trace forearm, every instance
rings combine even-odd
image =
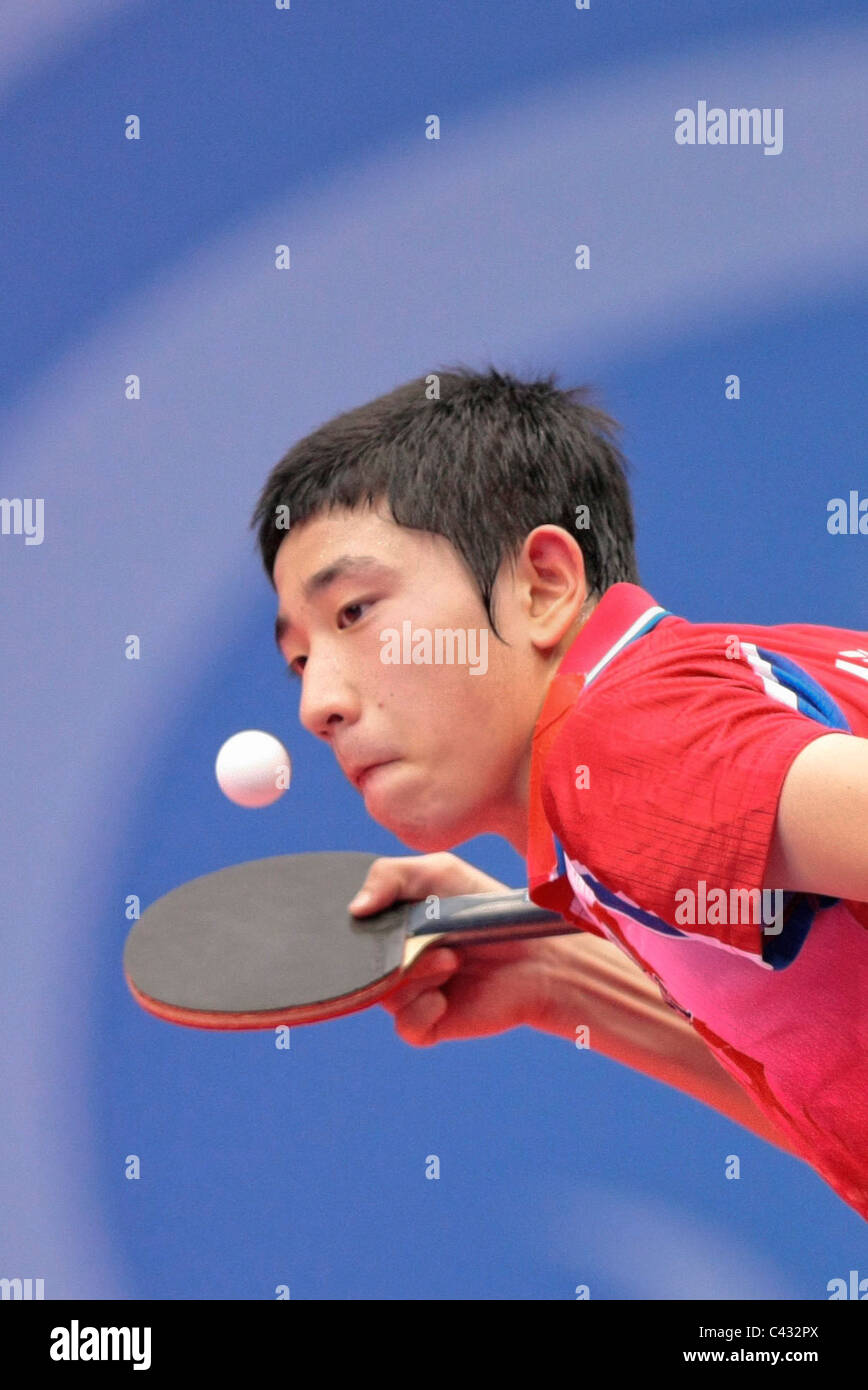
[[[686,1093],[788,1152],[802,1157],[756,1106],[747,1092],[730,1076],[692,1026],[665,1002],[656,984],[619,948],[592,933],[583,932],[548,941],[549,1004],[544,1017],[535,1025],[541,1030],[576,1041],[579,1027],[587,1028],[588,1047]]]

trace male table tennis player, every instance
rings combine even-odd
[[[374,819],[422,855],[377,860],[367,878],[369,914],[398,899],[494,890],[502,885],[445,850],[480,833],[500,833],[526,858],[530,897],[576,923],[577,934],[498,946],[431,949],[387,1002],[400,1037],[419,1046],[527,1025],[577,1040],[699,1099],[810,1164],[843,1199],[868,1219],[868,633],[822,626],[690,622],[660,605],[638,582],[627,465],[615,441],[619,426],[581,389],[460,367],[405,385],[320,427],[290,450],[266,479],[252,522],[278,602],[277,641],[286,663],[301,680],[300,717],[305,728],[328,743]],[[467,633],[466,659],[433,661],[436,630]],[[395,661],[394,633],[413,635]]]

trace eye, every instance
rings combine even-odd
[[[287,676],[292,680],[300,680],[303,668],[297,670],[299,663],[308,661],[305,656],[299,656],[289,663],[287,670]],[[346,605],[339,610],[338,618],[353,610],[357,610],[368,606],[376,600],[361,600]]]
[[[339,617],[353,609],[358,609],[366,606],[372,602],[372,600],[366,601],[358,601],[344,606],[340,611]]]

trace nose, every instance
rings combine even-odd
[[[309,653],[302,674],[302,691],[299,709],[299,717],[303,727],[315,736],[330,742],[334,728],[342,722],[353,723],[359,716],[359,699],[336,660],[322,657],[315,659]]]

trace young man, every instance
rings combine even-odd
[[[396,899],[488,890],[502,886],[444,850],[483,832],[502,834],[526,858],[530,897],[576,924],[576,935],[495,946],[432,949],[386,1002],[401,1036],[418,1046],[527,1025],[580,1041],[700,1099],[812,1165],[845,1201],[868,1219],[868,634],[828,627],[690,623],[658,604],[639,584],[626,464],[613,440],[618,426],[579,390],[460,368],[415,381],[328,423],[294,446],[270,473],[254,515],[263,562],[280,601],[275,637],[289,669],[301,679],[300,721],[328,744],[374,818],[422,856],[376,861],[354,912],[376,912]]]

